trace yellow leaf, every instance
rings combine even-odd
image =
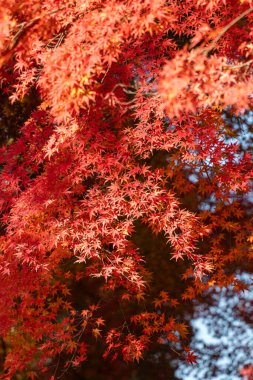
[[[98,339],[96,338],[101,337],[101,332],[100,334],[101,330],[97,328],[96,328],[92,330],[92,332],[95,338]]]

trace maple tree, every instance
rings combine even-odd
[[[4,361],[3,379],[8,379],[25,370],[28,377],[34,378],[38,369],[46,370],[56,357],[65,357],[65,372],[86,360],[92,345],[104,345],[104,357],[129,362],[141,359],[146,349],[156,342],[168,349],[177,350],[181,344],[180,354],[190,363],[196,362],[196,357],[186,343],[187,326],[173,316],[180,302],[194,299],[210,287],[232,285],[235,291],[243,290],[246,285],[236,277],[231,267],[252,260],[252,225],[248,197],[252,172],[250,148],[240,143],[240,131],[229,120],[241,116],[252,107],[252,61],[253,7],[250,1],[201,1],[65,0],[1,1],[0,6],[0,78],[4,120],[9,120],[14,106],[20,111],[17,127],[3,132],[1,154],[1,251],[0,322],[2,339],[8,347]],[[157,254],[148,260],[138,243],[138,232],[142,228],[166,240],[167,260],[174,259],[176,269],[184,259],[184,278],[188,284],[177,299],[165,289],[158,289],[152,276],[153,266],[161,262]],[[96,297],[83,297],[84,302],[73,299],[73,288],[90,283]],[[51,379],[59,377],[57,361]],[[154,272],[166,277],[165,266]],[[117,308],[122,302],[125,311]]]

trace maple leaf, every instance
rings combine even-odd
[[[184,323],[176,323],[175,326],[175,328],[179,333],[183,339],[187,337],[188,333],[189,334],[187,325]]]
[[[96,321],[96,323],[98,326],[106,324],[105,323],[105,321],[101,318],[97,318]]]
[[[101,330],[97,328],[93,329],[92,328],[92,333],[93,335],[96,339],[100,337],[101,337]]]
[[[190,352],[187,352],[186,357],[185,359],[188,364],[193,364],[197,363],[198,356],[192,351],[188,351]]]

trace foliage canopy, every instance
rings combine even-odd
[[[174,317],[181,314],[181,303],[195,298],[211,287],[232,285],[236,292],[247,286],[234,275],[235,268],[241,267],[252,260],[252,230],[250,200],[250,179],[252,175],[251,145],[242,142],[242,129],[232,121],[252,108],[253,18],[253,5],[247,0],[202,1],[158,0],[33,0],[0,0],[0,73],[2,112],[0,191],[1,195],[0,324],[3,344],[8,346],[4,360],[3,379],[9,379],[24,371],[33,379],[36,370],[49,368],[53,379],[59,377],[57,358],[65,358],[65,372],[86,360],[95,345],[103,349],[103,357],[129,362],[141,359],[146,349],[157,343],[165,349],[176,351],[190,363],[195,362],[196,356],[186,344],[187,328],[184,322]],[[147,247],[158,240],[163,252]],[[253,132],[249,124],[247,135]]]

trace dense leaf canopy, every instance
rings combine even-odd
[[[253,3],[249,0],[189,0],[52,0],[0,0],[1,157],[0,188],[1,228],[0,285],[0,329],[2,338],[3,380],[21,376],[34,378],[37,371],[48,371],[52,379],[83,375],[81,368],[86,368],[86,377],[99,379],[130,378],[137,371],[133,363],[145,358],[152,363],[155,374],[142,372],[139,378],[158,378],[156,367],[158,358],[163,361],[166,371],[159,376],[173,376],[169,361],[179,357],[190,364],[196,362],[196,356],[189,346],[186,314],[192,315],[192,300],[197,299],[214,287],[228,287],[237,293],[248,287],[235,273],[238,269],[251,271],[253,233],[251,215],[252,140],[253,48]],[[93,373],[101,365],[101,374]]]

